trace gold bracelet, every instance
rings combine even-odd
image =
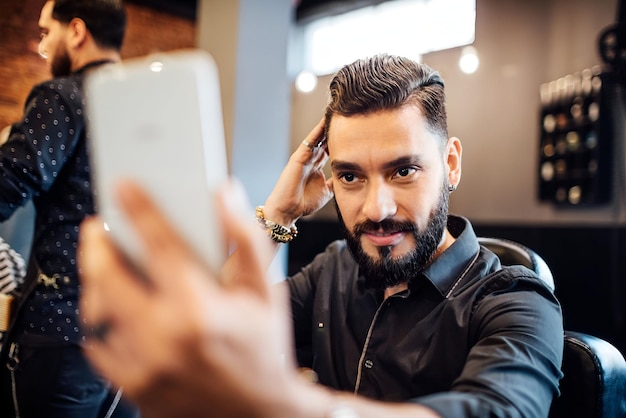
[[[256,206],[256,218],[258,222],[267,232],[270,238],[276,242],[281,243],[288,243],[294,239],[297,235],[298,231],[295,225],[290,228],[283,226],[272,221],[266,219],[263,212],[264,206]]]

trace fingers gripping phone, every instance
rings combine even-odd
[[[215,206],[215,191],[227,178],[227,164],[217,69],[211,55],[199,50],[184,50],[128,60],[122,63],[103,66],[88,75],[86,82],[86,91],[89,140],[88,144],[96,208],[113,240],[132,262],[138,262],[142,249],[139,240],[118,207],[112,193],[116,181],[124,178],[133,180],[145,189],[182,237],[213,272],[217,272],[224,262],[226,249]]]

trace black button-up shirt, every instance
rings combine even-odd
[[[358,267],[343,241],[334,242],[299,273],[288,280],[291,294],[296,348],[299,364],[317,371],[320,383],[339,390],[350,391],[373,399],[416,402],[428,406],[445,417],[503,416],[512,417],[539,417],[547,415],[553,397],[558,391],[563,344],[563,329],[560,305],[550,290],[532,271],[522,267],[502,267],[497,257],[479,245],[470,223],[464,218],[450,216],[447,226],[457,241],[414,279],[407,290],[383,300],[382,293],[366,290]]]
[[[17,207],[24,205],[29,199],[33,200],[36,212],[35,226],[31,256],[35,258],[40,269],[48,278],[47,282],[36,287],[24,305],[15,329],[15,334],[38,334],[66,343],[78,343],[82,341],[78,317],[78,296],[79,288],[76,259],[79,225],[86,216],[94,212],[87,152],[83,93],[82,84],[86,70],[104,62],[97,62],[86,66],[67,77],[53,79],[33,87],[26,101],[23,119],[12,125],[7,142],[0,146],[0,221],[10,217]]]

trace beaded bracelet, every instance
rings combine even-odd
[[[258,222],[263,228],[267,230],[269,237],[276,242],[281,243],[288,243],[296,237],[298,233],[296,226],[292,226],[290,229],[286,227],[269,220],[264,217],[263,206],[256,206],[256,218]]]

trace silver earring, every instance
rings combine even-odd
[[[456,191],[457,187],[457,185],[449,185],[448,187],[448,191],[451,193],[455,191]]]

